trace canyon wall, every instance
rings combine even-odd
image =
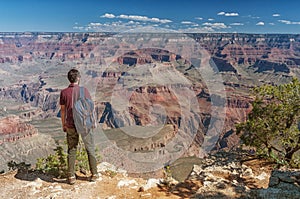
[[[189,155],[197,154],[207,135],[209,128],[220,128],[220,133],[214,149],[231,149],[239,144],[239,139],[235,132],[235,124],[245,120],[251,109],[252,98],[249,94],[249,89],[266,83],[273,84],[279,84],[289,82],[293,76],[300,77],[300,35],[255,34],[186,34],[210,54],[210,60],[216,67],[222,78],[224,87],[223,95],[216,96],[208,89],[205,80],[193,65],[181,55],[169,51],[165,49],[149,48],[133,50],[114,58],[105,70],[101,70],[102,65],[105,61],[104,57],[113,56],[116,49],[121,48],[121,43],[105,42],[116,35],[109,33],[29,33],[0,33],[0,99],[16,101],[30,106],[27,111],[18,116],[25,121],[34,118],[46,118],[59,116],[59,106],[58,102],[60,90],[68,84],[60,79],[66,79],[65,72],[72,67],[78,67],[89,77],[95,79],[97,83],[94,87],[94,96],[98,120],[103,124],[103,129],[109,129],[137,125],[141,126],[167,124],[172,125],[175,130],[183,126],[182,109],[187,109],[187,105],[180,104],[179,97],[188,95],[187,90],[192,91],[197,100],[197,108],[186,115],[193,124],[187,126],[192,129],[197,129],[193,142],[190,146]],[[220,104],[225,103],[226,110],[225,115],[212,114],[212,98],[219,100]],[[126,110],[119,109],[120,98],[126,103]],[[22,139],[27,131],[21,135],[17,132],[11,137]],[[130,150],[145,148],[141,142]],[[160,33],[151,37],[155,44],[155,39],[160,37]],[[220,126],[218,122],[224,118],[224,125]],[[165,79],[162,83],[158,83],[161,79]],[[182,79],[189,80],[185,84]],[[169,135],[174,135],[173,129]],[[181,129],[186,132],[190,129]],[[150,82],[151,77],[155,82]],[[36,134],[32,130],[30,134]],[[4,129],[8,128],[3,125]]]

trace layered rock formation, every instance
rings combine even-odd
[[[100,33],[85,34],[79,33],[1,33],[0,38],[0,44],[1,52],[0,63],[30,62],[38,58],[51,60],[53,59],[57,59],[63,62],[67,60],[75,60],[87,58],[87,59],[96,57],[94,55],[90,54],[94,47],[98,45],[106,34]]]
[[[22,123],[19,118],[15,116],[16,117],[10,117],[2,118],[0,121],[0,144],[2,144],[5,142],[14,142],[19,140],[37,135],[38,133],[37,129],[36,129],[31,125],[26,123]]]
[[[216,149],[229,148],[236,146],[239,140],[234,131],[234,124],[245,120],[247,114],[250,110],[249,97],[236,94],[234,88],[231,89],[232,96],[225,98],[221,95],[211,94],[204,81],[201,77],[196,75],[200,72],[186,60],[167,51],[159,51],[152,49],[145,49],[145,51],[131,52],[117,59],[118,64],[126,62],[128,57],[135,62],[129,69],[125,65],[132,65],[129,63],[118,68],[119,72],[115,72],[114,69],[108,69],[102,74],[97,87],[96,98],[105,101],[102,105],[103,114],[100,120],[109,128],[115,128],[133,125],[148,126],[146,125],[172,124],[176,130],[183,127],[182,131],[191,133],[194,128],[194,141],[190,143],[190,148],[186,155],[200,155],[199,147],[203,144],[205,136],[208,131],[213,131],[224,128],[215,139],[219,140]],[[198,100],[191,102],[194,106],[186,116],[184,112],[187,108],[186,103],[182,103],[180,96],[192,97]],[[222,115],[222,111],[218,111],[212,112],[212,106],[219,107],[220,110],[226,106],[226,115]],[[190,124],[182,122],[183,118],[190,118]],[[219,123],[223,118],[226,122],[223,126]],[[163,56],[157,56],[157,52],[163,53]],[[158,105],[161,110],[154,110]],[[117,110],[120,103],[121,105],[121,110]],[[142,61],[139,57],[145,58]],[[140,65],[136,62],[141,61]],[[165,60],[161,59],[165,56]]]
[[[23,162],[27,164],[34,164],[38,158],[49,155],[55,147],[55,142],[50,136],[38,134],[38,130],[32,125],[21,121],[23,120],[16,116],[8,116],[10,117],[0,118],[0,148],[2,152],[0,156],[0,171],[6,171],[9,169],[8,162]]]
[[[42,117],[42,118],[51,117],[55,116],[59,111],[58,102],[60,91],[56,88],[43,88],[44,84],[41,80],[37,83],[28,82],[20,84],[16,84],[10,87],[4,87],[0,89],[0,98],[8,100],[16,101],[20,103],[28,104],[28,106],[23,106],[24,113],[20,116],[23,118]],[[30,111],[31,107],[30,106],[34,107],[39,109]],[[10,106],[9,109],[13,109]],[[25,110],[28,109],[28,111]]]
[[[209,61],[215,65],[216,72],[221,75],[224,89],[213,93],[209,88],[210,77],[202,77],[198,66],[192,65],[202,60],[194,60],[193,64],[184,58],[184,49],[182,55],[176,52],[181,48],[179,39],[173,48],[174,52],[168,49],[155,48],[163,34],[143,35],[138,35],[136,42],[144,40],[151,41],[153,45],[149,47],[138,49],[132,42],[133,50],[116,56],[116,51],[130,48],[130,44],[126,43],[108,41],[116,35],[105,33],[0,33],[0,99],[12,100],[31,105],[27,111],[22,112],[21,118],[27,119],[38,118],[56,117],[59,112],[58,98],[60,90],[67,85],[65,74],[68,69],[75,66],[81,69],[85,75],[96,80],[97,84],[93,87],[95,95],[96,108],[99,120],[106,129],[138,125],[145,126],[168,124],[174,126],[169,136],[175,136],[179,131],[186,132],[196,128],[196,134],[186,155],[201,154],[200,148],[208,135],[211,129],[218,129],[218,134],[215,149],[232,148],[239,142],[234,125],[239,122],[244,121],[251,108],[250,103],[249,88],[266,83],[278,84],[290,81],[292,76],[300,77],[299,65],[300,61],[300,35],[275,35],[227,34],[188,34],[189,38],[198,43],[209,55]],[[187,104],[182,102],[181,96],[192,96],[196,98],[191,102],[198,107],[189,108]],[[131,151],[145,149],[142,145],[137,147],[129,146]],[[224,115],[218,113],[224,103],[226,111]],[[147,149],[157,145],[151,142]],[[220,109],[214,111],[213,105]],[[6,79],[10,75],[14,79]],[[187,109],[189,113],[181,112]],[[106,66],[106,62],[111,65]]]
[[[230,70],[230,66],[225,64],[252,66],[256,68],[265,67],[257,71],[272,70],[276,68],[276,71],[289,72],[289,68],[298,68],[299,62],[299,50],[298,50],[300,39],[299,35],[286,35],[268,34],[264,35],[244,34],[218,34],[187,34],[194,39],[214,57],[214,61],[219,63],[217,65],[221,71],[235,71],[233,66]],[[32,33],[1,33],[0,36],[1,58],[0,56],[1,63],[11,63],[29,61],[39,58],[53,60],[57,59],[61,61],[87,59],[92,59],[99,61],[99,57],[100,53],[104,54],[109,52],[100,52],[94,51],[105,39],[113,36],[113,34],[105,33]],[[122,59],[117,59],[120,64],[127,64],[131,65],[139,63],[140,64],[147,63],[152,59],[166,61],[171,61],[176,58],[166,54],[163,49],[157,49],[155,53],[152,52],[151,56],[135,58],[129,55]],[[107,46],[107,51],[111,50],[115,46]],[[153,36],[153,38],[160,38],[159,33]],[[133,54],[139,54],[139,52],[133,52]]]

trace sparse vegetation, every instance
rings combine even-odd
[[[172,173],[170,167],[170,165],[166,165],[164,168],[164,178],[162,182],[162,184],[163,184],[169,188],[172,186],[173,176],[172,178]]]
[[[112,178],[116,176],[117,174],[117,172],[109,169],[107,170],[106,170],[101,174],[108,176]]]
[[[18,163],[15,162],[15,161],[11,161],[7,163],[8,167],[10,171],[18,169],[18,170],[27,172],[28,171],[30,170],[31,164],[28,164],[24,162]]]
[[[36,170],[38,170],[48,174],[53,175],[57,177],[66,177],[67,175],[67,155],[66,155],[62,146],[58,145],[56,149],[54,154],[51,154],[47,157],[38,159],[36,165]]]
[[[38,170],[56,177],[62,177],[62,178],[67,176],[67,155],[64,151],[64,149],[62,146],[58,145],[55,150],[55,153],[50,155],[47,157],[38,159],[36,165],[36,170]],[[79,145],[77,150],[76,159],[76,170],[81,172],[85,174],[89,171],[89,166],[87,153],[82,140],[80,138]],[[99,161],[100,157],[100,156],[96,157]],[[97,154],[97,149],[96,152]]]
[[[266,157],[275,161],[279,165],[284,165],[292,167],[300,167],[299,161],[300,143],[300,83],[298,79],[294,78],[290,83],[275,86],[267,85],[255,88],[253,91],[256,95],[256,97],[252,104],[253,108],[246,122],[237,125],[237,132],[242,134],[241,138],[244,144],[246,145],[255,147],[258,155]]]

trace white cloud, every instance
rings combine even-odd
[[[194,22],[188,21],[182,21],[181,24],[192,24]]]
[[[276,13],[271,16],[275,17],[280,17],[281,15],[277,13]]]
[[[73,29],[81,31],[106,32],[170,32],[193,33],[200,33],[219,32],[223,32],[227,28],[231,28],[228,26],[223,23],[211,23],[207,22],[200,25],[195,23],[189,24],[186,26],[179,27],[171,23],[167,24],[156,23],[148,25],[142,22],[133,20],[127,21],[119,20],[119,21],[99,23],[100,22],[92,22],[85,26],[74,25]]]
[[[179,29],[178,32],[187,33],[204,33],[211,32],[215,32],[215,30],[211,27],[193,27],[195,28],[191,28]]]
[[[126,31],[126,32],[135,33],[177,33],[179,32],[168,28],[164,28],[158,27],[158,24],[153,24],[155,25],[148,26],[144,26],[136,28],[131,29]]]
[[[199,20],[203,20],[203,18],[201,17],[196,17],[195,19]]]
[[[254,19],[260,19],[260,17],[259,16],[255,16],[250,15],[246,16],[243,17],[246,17]]]
[[[201,24],[204,25],[204,26],[213,28],[218,29],[224,29],[229,27],[227,26],[223,23],[210,23],[206,22],[206,23]]]
[[[255,25],[260,26],[264,26],[266,24],[263,22],[259,22]]]
[[[300,25],[300,22],[295,22],[287,20],[278,20],[278,22],[283,23],[289,25]]]
[[[75,30],[84,31],[91,32],[89,31],[98,32],[172,32],[176,32],[175,29],[166,28],[167,24],[158,23],[149,25],[149,24],[138,21],[131,20],[127,22],[128,21],[124,21],[120,20],[118,21],[101,23],[97,22],[93,22],[88,24],[85,26],[80,26],[76,25],[72,28]],[[161,27],[165,25],[165,28]]]
[[[144,21],[148,22],[161,23],[169,23],[173,21],[166,19],[153,18],[150,18],[146,16],[132,15],[126,15],[122,14],[122,15],[117,16],[117,18],[126,19],[138,21]]]
[[[94,27],[103,25],[100,23],[93,23],[93,22],[88,25],[90,26],[94,26]]]
[[[245,24],[241,23],[232,23],[229,25],[236,26],[243,26]]]
[[[147,17],[148,16],[131,15],[122,14],[117,16],[113,14],[109,13],[106,13],[100,17],[103,18],[108,18],[112,19],[114,18],[125,19],[137,21],[151,22],[156,23],[169,23],[173,21],[166,19],[160,19],[155,17],[151,18]]]
[[[208,21],[214,21],[216,19],[210,18],[209,17]]]
[[[274,23],[270,23],[268,24],[274,26],[276,24]]]
[[[237,13],[228,13],[224,12],[220,12],[216,15],[229,16],[239,16],[239,14]]]
[[[100,17],[103,18],[115,18],[115,15],[114,14],[106,13]]]
[[[225,16],[239,16],[239,14],[237,13],[225,13]]]
[[[74,26],[73,29],[77,30],[84,31],[85,28],[81,26]]]
[[[93,22],[83,27],[80,27],[76,26],[72,28],[83,31],[88,31],[105,32],[118,32],[129,31],[127,30],[138,28],[143,26],[139,24],[139,22],[130,21],[126,23],[119,21],[115,22],[109,22],[103,23]]]
[[[137,22],[131,20],[131,21],[128,22],[128,24],[139,24],[141,23]]]

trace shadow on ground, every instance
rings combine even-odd
[[[31,165],[23,162],[19,163],[16,163],[12,161],[8,163],[8,166],[10,170],[17,170],[17,172],[14,177],[20,180],[27,181],[34,181],[38,179],[38,178],[46,182],[53,183],[68,183],[67,178],[58,178],[53,175],[47,174],[40,171],[31,169]],[[89,181],[90,178],[86,175],[80,174],[81,173],[76,173],[76,179],[78,180],[85,181]]]

